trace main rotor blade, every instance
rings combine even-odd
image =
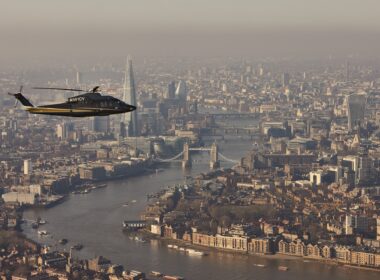
[[[67,88],[63,88],[47,87],[33,87],[33,89],[37,89],[52,90],[57,90],[70,91],[85,92],[87,91],[85,90],[77,89]]]
[[[19,92],[21,93],[22,92],[23,86],[21,84]]]

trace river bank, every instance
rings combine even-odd
[[[269,280],[273,279],[286,280],[297,279],[320,280],[321,278],[339,280],[355,280],[359,279],[378,280],[378,272],[360,270],[343,269],[339,266],[328,266],[322,263],[297,261],[250,255],[235,254],[213,251],[206,257],[190,257],[182,253],[169,250],[162,242],[154,240],[144,243],[131,240],[121,230],[123,220],[135,220],[146,207],[147,194],[159,192],[163,186],[173,185],[185,182],[185,176],[194,176],[209,169],[209,154],[195,154],[193,159],[196,161],[191,170],[183,171],[179,164],[171,164],[161,172],[109,182],[107,188],[100,189],[85,195],[72,195],[63,203],[49,209],[32,209],[25,211],[24,215],[27,219],[34,220],[39,216],[49,222],[43,226],[53,237],[39,237],[37,232],[29,227],[25,227],[24,231],[28,237],[61,250],[67,250],[73,244],[79,243],[84,245],[83,250],[72,252],[75,258],[87,259],[102,255],[127,268],[132,268],[141,271],[159,271],[182,276],[186,279],[209,280],[229,279],[234,280],[243,280],[256,279]],[[221,144],[229,158],[238,158],[242,156],[241,151],[245,151],[252,146],[251,142]],[[54,241],[64,238],[69,240],[68,245],[63,246]],[[285,272],[277,270],[280,265],[289,266],[289,271]],[[135,199],[137,203],[130,203],[125,208],[124,203]],[[265,264],[266,268],[256,267],[254,263]]]
[[[146,241],[151,240],[156,240],[166,247],[169,245],[176,245],[183,248],[188,249],[192,249],[203,252],[207,254],[211,252],[217,253],[228,254],[232,256],[253,256],[257,257],[261,259],[285,261],[296,261],[300,263],[305,263],[314,262],[319,263],[330,266],[343,268],[350,268],[366,270],[376,272],[380,272],[380,269],[371,267],[359,266],[351,265],[331,259],[327,259],[307,257],[295,256],[277,253],[273,254],[261,254],[230,250],[226,249],[209,247],[192,244],[191,242],[186,241],[178,239],[173,239],[161,237],[153,234],[146,230],[142,230],[138,232],[125,232],[127,235],[132,234],[137,234],[141,239]],[[252,264],[257,266],[257,263]]]

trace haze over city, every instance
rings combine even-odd
[[[0,25],[2,40],[0,48],[0,62],[23,64],[29,64],[37,58],[42,65],[54,61],[69,61],[77,59],[88,60],[101,57],[116,57],[125,56],[125,52],[132,53],[136,56],[245,56],[253,57],[278,56],[312,57],[333,55],[337,56],[358,55],[377,57],[377,50],[380,44],[379,30],[380,26],[377,12],[380,7],[379,2],[370,0],[360,1],[349,0],[321,1],[288,0],[285,5],[283,1],[248,1],[244,0],[232,1],[182,1],[159,0],[155,1],[69,1],[50,1],[44,0],[28,1],[11,1],[1,0]]]

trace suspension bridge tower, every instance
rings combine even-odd
[[[211,147],[210,154],[210,169],[216,169],[220,167],[220,162],[218,156],[219,153],[217,144],[214,142]]]
[[[190,168],[192,164],[191,159],[189,145],[188,143],[185,143],[183,149],[183,154],[182,167],[183,169]]]

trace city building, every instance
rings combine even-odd
[[[30,159],[26,159],[25,161],[24,159],[24,164],[23,168],[25,169],[23,169],[24,175],[31,175],[31,174],[33,170],[33,165]]]
[[[34,205],[36,202],[36,194],[34,193],[25,193],[13,192],[9,192],[2,195],[3,200],[7,203],[18,203],[21,205]]]
[[[74,123],[70,122],[64,122],[62,123],[57,125],[56,128],[56,134],[57,138],[61,139],[62,140],[66,140],[70,137],[74,130]]]
[[[364,119],[366,102],[366,95],[364,94],[352,94],[346,97],[347,106],[348,128],[349,131],[352,131],[357,128]]]
[[[180,81],[177,87],[175,94],[177,98],[181,99],[186,100],[187,96],[187,89],[186,82],[184,80],[180,80]]]
[[[136,91],[131,57],[128,56],[127,61],[125,74],[124,85],[124,89],[122,101],[128,104],[136,106],[137,105],[136,98]],[[120,125],[120,137],[130,137],[134,136],[134,137],[138,136],[138,123],[137,110],[122,115]]]
[[[372,218],[365,216],[351,215],[347,214],[345,218],[345,233],[346,235],[350,235],[358,233],[359,234],[368,233],[368,232],[370,228],[371,220]]]
[[[289,86],[290,82],[290,77],[289,73],[286,73],[286,72],[282,74],[282,86],[285,87]]]
[[[260,254],[274,254],[275,252],[275,242],[273,238],[254,238],[250,240],[248,244],[248,251],[249,253]]]
[[[97,116],[93,117],[93,131],[97,132],[108,133],[110,132],[110,117],[108,116]]]
[[[167,91],[166,91],[164,96],[166,100],[167,99],[174,99],[175,97],[176,92],[175,83],[174,81],[171,81],[168,85]]]
[[[81,72],[77,71],[76,74],[76,83],[79,87],[83,82],[82,76],[83,76]]]

